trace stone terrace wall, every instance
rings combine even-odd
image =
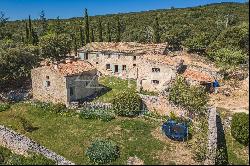
[[[205,162],[205,165],[215,165],[216,154],[217,144],[217,120],[216,115],[217,117],[216,108],[210,108],[208,114],[209,114],[208,123],[209,126],[208,131],[208,147],[207,158]]]
[[[18,153],[23,154],[27,153],[29,151],[41,154],[47,158],[54,160],[58,165],[75,165],[75,164],[67,160],[63,157],[59,155],[58,155],[54,152],[51,151],[43,146],[42,146],[28,138],[9,129],[1,125],[0,126],[0,145],[2,145]]]

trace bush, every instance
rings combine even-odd
[[[19,119],[22,125],[24,130],[27,132],[31,132],[37,129],[36,127],[33,127],[32,123],[27,120],[23,118],[18,116],[17,118]]]
[[[116,114],[120,116],[124,116],[133,117],[139,115],[139,114],[141,111],[142,101],[139,95],[134,92],[121,92],[123,93],[119,93],[115,99],[113,101],[113,107],[115,111]]]
[[[56,104],[50,103],[40,102],[36,102],[35,105],[36,107],[43,110],[43,111],[47,111],[51,112],[58,113],[62,112],[66,110],[66,106],[65,105],[60,103]]]
[[[8,110],[10,108],[10,104],[6,103],[0,103],[0,112],[2,112]]]
[[[95,141],[94,141],[88,149],[87,148],[86,154],[90,160],[92,162],[96,164],[106,164],[116,160],[119,156],[120,155],[119,151],[119,147],[113,142],[108,140],[103,140],[99,139]]]
[[[80,113],[80,118],[85,119],[99,119],[103,121],[110,121],[115,118],[115,115],[110,111],[112,110],[104,110],[100,109],[98,110],[85,110]]]
[[[175,104],[179,106],[181,106],[187,109],[188,111],[193,112],[194,112],[200,115],[201,114],[206,110],[206,106],[208,101],[208,95],[203,88],[196,86],[190,86],[186,83],[184,78],[179,76],[171,87],[170,90],[169,96],[169,100],[173,102]]]
[[[249,139],[249,116],[245,113],[235,113],[232,118],[231,129],[231,133],[234,138],[240,143],[244,145],[248,145]]]

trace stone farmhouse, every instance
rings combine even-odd
[[[78,60],[72,60],[68,59],[63,62],[51,63],[47,61],[43,62],[39,68],[32,69],[31,73],[32,81],[33,97],[34,99],[46,102],[61,103],[68,105],[70,102],[82,99],[93,94],[97,90],[96,88],[98,84],[97,71],[95,67],[89,63],[84,61]]]
[[[100,42],[94,42],[88,44],[84,47],[78,50],[78,58],[89,62],[96,67],[98,71],[105,75],[111,75],[119,77],[125,79],[132,79],[137,80],[137,86],[138,90],[161,91],[167,86],[171,79],[175,77],[177,72],[181,68],[183,63],[181,60],[175,61],[166,55],[167,43],[155,44],[142,44],[131,42],[116,43]]]
[[[163,43],[159,44],[142,44],[131,42],[115,43],[109,42],[92,42],[77,51],[78,53],[76,57],[59,62],[53,62],[44,61],[40,67],[31,70],[33,94],[34,99],[46,102],[63,103],[67,105],[74,101],[84,100],[86,98],[94,94],[100,89],[98,85],[98,76],[105,75],[119,77],[123,79],[132,79],[137,81],[137,90],[139,91],[143,90],[160,92],[168,88],[171,82],[176,78],[177,74],[182,74],[190,84],[201,84],[209,87],[214,79],[214,75],[210,73],[210,70],[199,69],[191,66],[187,66],[182,58],[175,58],[167,55],[167,44]]]

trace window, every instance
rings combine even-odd
[[[108,54],[108,58],[111,58],[111,54]]]
[[[133,56],[133,60],[136,60],[136,56]]]
[[[159,84],[159,80],[152,80],[152,84]]]
[[[97,61],[96,64],[99,64]]]
[[[99,56],[98,52],[96,55],[97,59]]]
[[[134,68],[136,65],[137,64],[133,64]]]
[[[49,76],[46,76],[46,79],[49,79]]]
[[[122,65],[122,69],[123,71],[126,70],[126,65]]]
[[[84,59],[87,60],[88,60],[88,53],[85,53],[85,55]]]
[[[160,68],[152,68],[152,72],[160,72]]]
[[[70,87],[70,96],[73,96],[74,94],[74,87]]]
[[[120,55],[118,55],[118,59],[120,59]]]
[[[46,85],[44,86],[49,87],[50,87],[51,84],[50,81],[46,81]]]
[[[110,69],[110,64],[106,64],[106,70]]]

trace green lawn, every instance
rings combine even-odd
[[[129,119],[127,118],[117,118],[109,122],[103,122],[99,120],[90,120],[80,119],[77,114],[68,114],[62,115],[39,110],[33,105],[25,103],[17,103],[19,104],[12,105],[10,109],[0,113],[0,124],[4,125],[17,131],[25,135],[59,154],[72,161],[78,164],[90,164],[84,153],[86,149],[91,143],[91,142],[97,138],[109,138],[117,143],[121,149],[121,155],[119,159],[111,164],[125,164],[129,156],[133,156],[135,155],[144,160],[145,164],[161,164],[162,162],[157,159],[157,155],[162,149],[170,146],[170,145],[153,137],[151,133],[153,130],[161,125],[160,123],[148,120],[147,121],[140,118]],[[25,132],[25,131],[18,117],[22,117],[29,121],[29,122],[38,129],[31,132]]]
[[[44,157],[43,156],[32,153],[30,153],[28,157],[23,157],[25,156],[15,154],[13,153],[8,149],[1,146],[0,147],[0,165],[54,165],[55,163],[55,162]]]
[[[101,96],[94,100],[96,101],[107,102],[111,102],[119,92],[124,91],[135,91],[136,89],[136,82],[134,80],[130,80],[130,88],[129,86],[128,88],[129,82],[128,80],[123,80],[119,78],[113,77],[101,77],[99,81],[99,83],[111,89],[110,91],[105,94]]]

